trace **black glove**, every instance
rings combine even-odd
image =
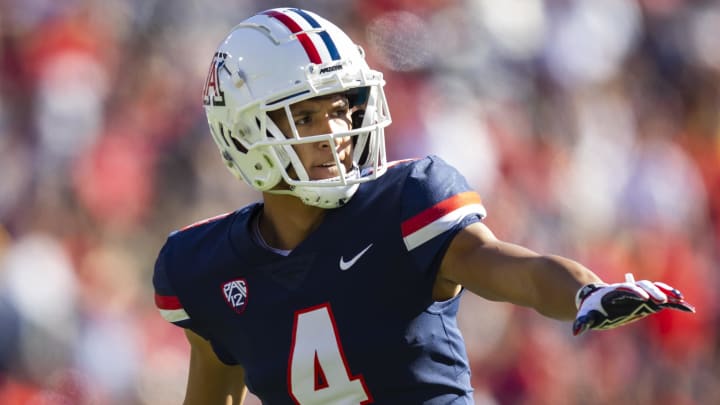
[[[647,280],[635,281],[632,274],[627,273],[625,283],[607,284],[589,284],[582,287],[576,295],[577,316],[573,324],[573,335],[578,335],[589,329],[599,330],[610,329],[633,322],[666,308],[671,308],[687,312],[695,312],[695,308],[684,300],[683,295],[676,289],[662,282],[652,282]]]

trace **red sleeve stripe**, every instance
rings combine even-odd
[[[476,192],[469,191],[455,195],[425,210],[402,223],[401,228],[404,241],[408,250],[412,250],[439,235],[452,228],[466,216],[470,214],[477,214],[485,218],[486,212],[479,196]]]
[[[180,303],[180,300],[176,297],[169,295],[161,295],[155,294],[155,303],[160,311],[160,315],[168,322],[177,322],[189,320],[190,317]]]
[[[176,296],[162,296],[155,293],[155,302],[162,317],[167,321],[173,323],[190,319],[188,314],[183,308],[180,302]]]
[[[460,207],[470,204],[481,204],[481,197],[475,192],[469,191],[457,194],[440,202],[403,222],[401,226],[403,237],[406,237]]]
[[[176,296],[163,296],[156,293],[155,296],[155,302],[156,306],[160,309],[167,310],[171,310],[182,309],[182,306],[179,300]]]

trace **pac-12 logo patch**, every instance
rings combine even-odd
[[[247,284],[245,279],[238,279],[225,283],[222,287],[226,301],[235,312],[240,313],[244,312],[247,305]]]

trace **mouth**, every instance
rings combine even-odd
[[[312,171],[318,174],[322,174],[322,177],[326,177],[328,176],[333,177],[339,175],[339,169],[335,162],[330,163],[326,163],[314,166]]]
[[[319,180],[337,177],[341,175],[341,168],[337,165],[335,161],[333,160],[314,165],[311,169],[309,174],[312,179]]]

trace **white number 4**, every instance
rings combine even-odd
[[[366,388],[362,375],[350,376],[349,368],[339,341],[332,312],[328,304],[324,304],[299,311],[295,315],[294,336],[291,344],[289,361],[290,365],[289,376],[290,394],[297,404],[363,404],[370,403],[372,399]]]

